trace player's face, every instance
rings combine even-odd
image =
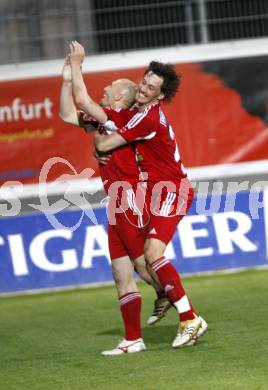
[[[100,103],[101,103],[101,105],[105,107],[106,106],[110,106],[111,104],[111,92],[112,86],[110,85],[104,88],[104,90],[103,97]]]
[[[136,96],[136,101],[141,105],[147,104],[150,103],[150,104],[158,100],[161,100],[164,96],[161,91],[161,87],[163,83],[163,79],[152,72],[147,72],[149,73],[145,74],[138,86],[138,90]]]
[[[114,108],[116,97],[122,88],[120,80],[115,80],[117,81],[112,82],[112,84],[104,88],[104,93],[103,97],[101,101],[101,105],[104,106],[109,106],[113,108]]]

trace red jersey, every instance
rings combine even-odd
[[[182,179],[186,177],[180,157],[178,148],[172,128],[169,124],[159,104],[155,104],[145,109],[145,111],[135,113],[126,125],[117,131],[127,142],[139,141],[135,143],[137,158],[143,172],[147,172],[149,185],[162,181],[169,181],[173,183],[178,187]]]
[[[139,180],[139,175],[140,171],[136,162],[134,146],[130,144],[119,148],[113,151],[111,159],[105,164],[99,164],[101,177],[103,182],[108,181],[104,185],[106,193],[108,192],[109,186],[116,181],[127,181],[132,185],[137,183]],[[124,109],[118,109],[104,108],[105,111],[110,120],[114,122],[116,128],[122,128],[130,119],[133,115],[132,111]],[[96,121],[96,120],[86,113],[80,112],[79,115],[79,124],[87,131],[87,126],[92,126],[98,129],[102,133],[106,133],[105,128]]]

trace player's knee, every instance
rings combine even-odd
[[[147,244],[149,245],[145,245],[145,250],[144,254],[145,254],[146,261],[150,263],[156,260],[160,257],[162,256],[162,255],[158,248],[156,247],[152,244]]]
[[[166,248],[166,244],[160,240],[158,239],[151,238],[146,240],[144,248],[144,253],[146,260],[147,263],[151,263],[156,260],[163,256]]]

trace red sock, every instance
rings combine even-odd
[[[184,321],[195,318],[195,314],[190,305],[189,306],[189,310],[181,312],[180,311],[177,304],[184,296],[187,299],[185,291],[183,287],[179,276],[174,266],[163,256],[152,263],[151,264],[152,269],[157,273],[159,280],[161,284],[164,288],[167,295],[170,301],[175,304],[179,313],[180,321]]]
[[[189,320],[192,320],[197,317],[196,316],[192,310],[188,310],[190,311],[187,311],[183,313],[179,313],[179,317],[181,323],[182,322]]]
[[[190,304],[191,309],[194,313],[197,317],[198,316],[197,312],[193,306],[192,306],[191,302],[189,302]]]
[[[172,264],[165,257],[161,257],[153,262],[151,265],[152,268],[156,273],[162,286],[163,286],[168,297],[172,303],[177,301],[185,295],[185,291],[184,290],[179,276],[176,270]]]
[[[125,294],[119,298],[121,312],[124,324],[125,332],[125,340],[135,340],[141,337],[141,327],[140,323],[141,307],[141,296],[139,292],[131,292],[126,294]]]
[[[179,313],[180,322],[194,319],[197,315],[198,316],[197,312],[196,312],[191,303],[192,302],[189,302],[190,308],[191,309],[187,311],[182,313]]]

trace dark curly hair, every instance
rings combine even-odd
[[[149,65],[144,74],[146,75],[147,73],[152,72],[163,79],[163,83],[161,87],[161,91],[164,95],[163,101],[168,103],[169,102],[170,102],[177,92],[180,84],[181,76],[177,74],[175,68],[172,64],[159,62],[157,61],[151,61]]]

